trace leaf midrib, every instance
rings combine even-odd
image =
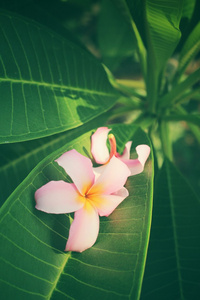
[[[174,240],[174,244],[176,260],[177,265],[178,281],[180,292],[181,299],[185,299],[183,293],[182,278],[181,273],[180,269],[181,270],[179,258],[178,243],[176,227],[176,223],[175,216],[173,200],[173,195],[171,183],[170,178],[170,172],[168,163],[165,164],[166,168],[166,171],[168,184],[169,196],[171,213],[172,221],[173,232]]]
[[[55,283],[52,288],[48,296],[47,297],[48,300],[50,300],[54,291],[55,291],[57,285],[61,276],[64,271],[64,269],[68,261],[71,257],[71,252],[68,252],[67,254],[66,252],[66,256],[61,267],[60,266],[60,271],[57,276]]]
[[[66,138],[65,134],[64,136],[60,137],[59,137],[48,142],[42,145],[41,145],[30,151],[29,151],[23,155],[11,161],[10,161],[6,164],[0,167],[0,173],[3,170],[7,169],[12,166],[16,164],[26,158],[28,158],[33,155],[36,154],[42,150],[44,150],[50,146],[52,146],[62,140]]]
[[[75,87],[63,85],[56,84],[54,83],[40,82],[29,80],[20,79],[8,78],[1,78],[0,76],[0,82],[7,82],[25,84],[34,85],[46,87],[54,89],[59,89],[70,90],[74,91],[83,92],[89,94],[93,94],[112,97],[116,96],[116,92],[114,93],[108,93],[90,89],[85,88]]]

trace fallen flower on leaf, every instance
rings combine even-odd
[[[91,152],[93,156],[96,163],[104,165],[96,169],[96,173],[98,177],[98,172],[102,172],[104,167],[114,156],[126,164],[130,171],[130,176],[135,175],[140,173],[144,170],[144,166],[147,159],[150,153],[150,146],[142,144],[137,146],[136,150],[138,157],[137,159],[130,159],[130,152],[132,141],[126,143],[124,151],[121,156],[117,151],[117,148],[115,136],[113,134],[109,134],[110,130],[106,127],[99,127],[96,131],[91,138]],[[107,146],[107,139],[109,139],[110,147],[110,153]]]
[[[97,238],[99,230],[99,216],[109,216],[113,211],[128,195],[128,191],[124,186],[127,178],[130,174],[128,167],[121,161],[114,156],[110,158],[109,162],[99,176],[95,178],[94,169],[90,159],[82,155],[75,150],[70,150],[57,159],[56,161],[66,172],[71,178],[74,183],[70,183],[62,181],[51,181],[37,190],[35,194],[36,204],[36,208],[47,213],[61,214],[74,212],[74,219],[70,227],[68,240],[66,246],[65,251],[74,251],[81,252],[91,247],[95,242]]]

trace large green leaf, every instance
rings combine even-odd
[[[90,153],[90,140],[91,132],[88,132],[48,157],[36,167],[8,199],[0,209],[0,279],[1,299],[72,299],[139,299],[147,250],[151,219],[152,199],[152,181],[153,177],[152,164],[152,155],[145,167],[145,171],[141,174],[129,178],[127,184],[130,195],[108,218],[101,218],[99,236],[94,246],[82,253],[63,253],[67,238],[70,221],[69,215],[56,215],[48,214],[38,211],[34,208],[34,193],[36,189],[50,180],[68,179],[63,171],[53,160],[66,150],[74,148],[84,154]],[[122,125],[113,127],[120,151],[127,140],[133,139],[134,146],[141,143],[149,143],[146,135],[135,127]]]
[[[184,300],[199,299],[200,285],[200,261],[199,257],[200,249],[200,202],[187,182],[172,164],[166,160],[158,175],[155,185],[155,193],[152,223],[152,227],[146,267],[142,290],[141,299],[168,300],[168,299],[175,300],[179,299]]]
[[[153,60],[155,70],[157,68],[159,73],[163,66],[167,60],[172,54],[181,36],[181,33],[179,29],[179,25],[181,17],[182,6],[183,2],[182,0],[169,1],[165,0],[162,1],[158,0],[145,0],[146,6],[145,5],[146,12],[146,22],[147,44],[147,48],[149,52],[148,60]]]
[[[1,97],[0,102],[1,106],[0,115],[0,143],[18,141],[29,140],[61,132],[65,130],[77,127],[112,107],[117,99],[117,94],[114,89],[110,85],[105,72],[101,64],[86,51],[82,48],[73,43],[43,26],[25,18],[5,12],[0,12],[0,37],[1,45],[0,68],[0,91]]]
[[[70,130],[66,132],[55,135],[41,139],[33,140],[21,143],[15,143],[1,144],[0,148],[0,207],[8,197],[14,190],[25,178],[34,167],[44,158],[51,153],[55,151],[67,143],[86,132],[95,127],[103,126],[108,116],[108,113],[106,113],[77,128]]]

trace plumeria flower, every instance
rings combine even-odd
[[[97,180],[94,173],[92,163],[90,159],[82,155],[75,150],[70,150],[57,159],[56,161],[66,172],[71,178],[74,183],[70,183],[62,181],[51,181],[37,190],[35,194],[36,204],[36,208],[47,213],[59,214],[75,212],[73,221],[71,225],[65,251],[74,251],[81,252],[92,246],[95,242],[97,238],[99,230],[99,216],[109,216],[118,205],[128,196],[128,192],[124,185],[130,172],[127,166],[114,156],[110,160]]]
[[[140,173],[144,170],[144,166],[147,159],[150,153],[150,147],[147,145],[137,145],[136,150],[138,157],[137,159],[130,159],[130,152],[132,141],[126,143],[124,151],[121,156],[117,151],[116,140],[114,135],[109,133],[111,129],[109,129],[106,127],[99,127],[96,131],[91,138],[91,152],[93,156],[96,163],[104,165],[105,166],[101,166],[95,170],[97,178],[101,172],[106,165],[113,157],[117,158],[127,165],[130,171],[130,176],[135,175]],[[110,146],[110,153],[107,146],[107,139],[109,140]]]

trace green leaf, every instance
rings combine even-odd
[[[126,15],[129,20],[130,20],[133,31],[136,39],[136,43],[138,56],[140,61],[141,69],[145,83],[146,83],[147,68],[146,63],[146,57],[147,55],[145,46],[143,38],[144,38],[144,36],[138,28],[138,18],[135,18],[135,16],[137,15],[139,17],[140,21],[139,23],[142,24],[142,28],[141,26],[140,29],[143,28],[143,18],[140,18],[141,13],[142,9],[137,10],[138,1],[134,1],[124,0],[116,0],[123,3],[123,7]],[[136,14],[136,15],[134,13],[137,12]]]
[[[107,299],[111,300],[132,299],[139,299],[149,236],[152,204],[152,182],[153,178],[152,161],[152,153],[143,173],[129,178],[127,184],[130,195],[108,218],[101,218],[99,236],[94,246],[82,253],[63,253],[66,242],[71,218],[67,215],[56,215],[48,214],[38,211],[34,207],[34,191],[50,180],[68,179],[61,168],[53,161],[65,151],[74,148],[84,154],[90,153],[90,131],[52,154],[37,166],[8,199],[0,210],[0,279],[1,299],[54,299]],[[119,146],[118,150],[122,151],[124,143],[133,138],[134,144],[149,143],[145,134],[133,126],[112,126]]]
[[[79,136],[95,127],[104,126],[105,122],[108,117],[108,112],[99,117],[77,128],[70,130],[66,132],[55,135],[41,139],[29,141],[21,143],[0,144],[0,181],[1,183],[0,188],[0,207],[8,197],[14,190],[25,178],[36,165],[43,159],[50,154]]]
[[[150,107],[153,112],[155,112],[156,105],[160,82],[164,66],[167,60],[173,53],[181,37],[181,33],[179,29],[179,25],[181,17],[182,4],[183,0],[170,1],[166,0],[162,1],[158,0],[145,0],[146,22],[147,46],[147,90],[148,96],[150,100]]]
[[[167,159],[162,168],[158,174],[155,184],[155,193],[151,233],[145,273],[143,284],[141,299],[167,300],[170,299],[174,300],[181,299],[183,300],[198,299],[200,287],[200,262],[199,258],[200,248],[200,202],[187,182],[172,164]]]
[[[193,124],[189,123],[187,124],[189,128],[200,145],[200,138],[199,131],[199,127]],[[187,115],[188,114],[187,110],[186,110],[181,106],[179,106],[177,107],[179,112],[183,115]]]
[[[145,5],[143,1],[141,0],[123,0],[126,2],[133,20],[134,20],[135,26],[137,27],[139,34],[141,37],[143,41],[144,45],[146,45],[146,38],[144,24],[144,7]]]
[[[193,30],[186,41],[182,49],[180,54],[179,63],[176,76],[177,79],[180,79],[181,74],[182,75],[190,61],[197,55],[200,50],[200,21]]]
[[[196,0],[184,0],[183,5],[182,18],[185,18],[190,20],[192,17],[194,11]]]
[[[160,98],[160,107],[169,107],[171,106],[180,100],[181,103],[181,97],[184,96],[185,92],[195,84],[200,78],[200,69],[197,69],[197,70],[188,76],[185,80],[173,87],[171,91]]]
[[[23,141],[43,137],[77,127],[85,123],[106,111],[113,106],[117,99],[118,95],[116,91],[111,87],[104,70],[100,63],[82,48],[47,28],[35,22],[13,14],[5,12],[0,12],[0,34],[1,46],[0,69],[0,90],[1,98],[0,102],[1,106],[0,115],[0,143]]]
[[[146,20],[147,44],[148,49],[150,52],[149,56],[149,60],[153,59],[155,69],[158,68],[159,72],[163,67],[168,58],[171,56],[181,36],[181,33],[179,29],[179,25],[181,17],[182,5],[182,0],[171,1],[163,0],[165,1],[155,0],[146,0]]]
[[[146,77],[148,97],[150,101],[150,109],[155,113],[157,98],[159,91],[159,87],[164,66],[167,60],[173,53],[181,37],[179,26],[180,21],[183,1],[181,0],[172,1],[164,0],[163,1],[157,0],[148,0],[144,1],[138,0],[133,1],[129,0],[126,0],[134,20],[138,28],[147,48],[147,73]]]
[[[112,69],[116,69],[122,59],[129,54],[134,54],[136,48],[138,54],[144,79],[146,82],[146,50],[139,32],[137,26],[132,18],[131,13],[127,5],[126,0],[110,0],[108,1],[103,1],[102,10],[101,14],[100,14],[98,30],[99,40],[100,47],[103,54],[103,56],[106,65]]]
[[[199,101],[200,99],[200,87],[194,89],[190,89],[186,91],[186,92],[177,99],[176,100],[176,104],[178,104],[190,101],[190,100],[194,100]]]
[[[180,114],[175,114],[173,115],[169,115],[164,117],[163,119],[166,121],[185,121],[195,125],[200,126],[200,118],[199,114],[186,114],[188,115],[182,114],[184,115]]]
[[[136,41],[129,16],[127,14],[126,7],[123,0],[103,0],[101,5],[101,9],[98,21],[98,40],[104,64],[111,70],[115,70],[125,58],[129,56],[133,56],[136,45]]]

